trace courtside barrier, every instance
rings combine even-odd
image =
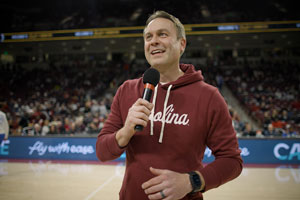
[[[7,140],[2,141],[0,148],[0,159],[29,159],[52,160],[79,160],[96,161],[97,159],[95,150],[96,138],[94,137],[17,137],[11,137]],[[300,164],[300,140],[296,138],[286,139],[265,138],[263,139],[239,139],[239,144],[241,151],[241,155],[245,164]],[[211,150],[207,148],[205,152],[204,163],[209,163],[214,159]],[[119,158],[114,161],[125,161],[125,153]]]

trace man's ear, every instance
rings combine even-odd
[[[180,40],[180,54],[181,56],[184,52],[186,47],[186,39],[182,38]]]

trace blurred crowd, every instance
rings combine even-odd
[[[299,79],[300,75],[300,67],[298,63],[294,63],[287,60],[262,60],[255,62],[248,63],[247,59],[243,65],[237,68],[227,70],[223,73],[225,81],[236,97],[245,108],[248,114],[259,123],[262,129],[254,131],[249,123],[240,123],[240,119],[237,115],[233,114],[233,120],[235,128],[238,131],[244,136],[259,136],[257,137],[270,136],[295,137],[299,136],[300,126],[300,93],[300,83]]]
[[[30,69],[21,65],[9,64],[0,66],[0,110],[6,113],[10,128],[10,135],[25,135],[78,134],[98,133],[102,126],[109,112],[113,95],[118,85],[131,76],[137,76],[142,73],[143,67],[133,69],[137,65],[131,62],[131,75],[128,71],[128,64],[124,63],[113,62],[97,63],[96,61],[90,62],[80,62],[74,61],[67,63],[50,63],[48,67],[36,68]]]
[[[110,111],[110,106],[116,90],[125,80],[141,76],[148,66],[145,62],[138,62],[134,60],[130,63],[119,61],[99,61],[92,59],[88,61],[70,61],[66,62],[56,61],[50,62],[42,67],[25,67],[21,64],[14,64],[0,65],[0,110],[6,113],[10,128],[10,135],[54,135],[58,134],[73,135],[81,135],[98,134],[102,127]],[[299,65],[287,62],[275,62],[262,60],[256,63],[236,63],[232,68],[224,67],[228,62],[213,63],[209,61],[204,65],[194,63],[197,69],[203,70],[205,81],[221,89],[225,83],[245,108],[247,113],[259,124],[261,128],[254,130],[253,125],[241,118],[229,102],[229,111],[233,120],[233,124],[238,136],[246,136],[267,137],[271,136],[290,137],[299,137],[299,111],[300,107],[299,84]]]

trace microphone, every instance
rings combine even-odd
[[[160,74],[157,70],[153,68],[150,68],[146,70],[143,77],[144,89],[143,93],[142,98],[148,101],[152,100],[151,99],[152,93],[155,88],[155,87],[158,83],[160,79]],[[143,126],[141,125],[136,125],[135,128],[136,131],[141,131],[143,130]]]

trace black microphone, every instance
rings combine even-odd
[[[160,79],[160,74],[157,70],[153,68],[150,68],[146,70],[143,77],[144,89],[143,93],[142,98],[148,101],[152,100],[151,99],[152,93],[155,88],[155,87],[158,83]],[[143,130],[143,126],[141,125],[136,125],[135,128],[136,131],[141,131]]]

